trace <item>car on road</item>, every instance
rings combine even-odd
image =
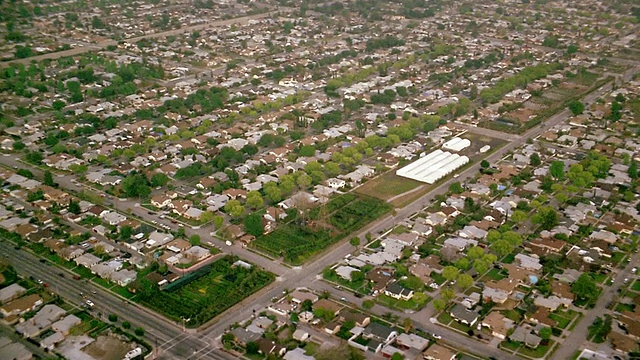
[[[344,297],[343,297],[339,300],[343,301],[347,301],[348,300]]]
[[[36,282],[41,285],[45,283],[40,279],[37,279]]]
[[[633,274],[637,274],[636,273],[638,269],[637,267],[633,267],[631,271],[632,271]]]
[[[87,299],[85,302],[87,306],[88,305],[89,307],[93,307],[95,305],[92,301]]]
[[[630,278],[625,278],[624,280],[624,284],[628,284],[630,280],[628,279]]]
[[[433,333],[431,335],[434,339],[438,339],[438,340],[442,338],[439,334]]]

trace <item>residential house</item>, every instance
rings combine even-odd
[[[393,269],[389,268],[374,268],[365,275],[365,278],[372,283],[372,288],[374,295],[384,292],[384,290],[389,282],[393,279]]]
[[[316,309],[323,309],[332,313],[336,316],[337,316],[342,308],[342,306],[335,302],[327,299],[321,299],[319,300],[313,304],[313,308]]]
[[[283,357],[283,360],[315,360],[315,357],[308,355],[305,354],[305,350],[299,347],[287,352]]]
[[[302,329],[296,329],[292,335],[292,338],[297,341],[302,342],[306,342],[309,338],[310,336],[308,332]]]
[[[0,312],[3,316],[5,318],[12,316],[19,316],[29,311],[31,311],[43,303],[42,298],[37,294],[31,294],[8,302],[1,307],[0,308]]]
[[[411,348],[419,350],[421,352],[425,350],[429,344],[429,340],[415,334],[401,333],[395,340],[396,346],[401,349],[409,349]]]
[[[454,360],[457,354],[456,352],[450,349],[445,347],[438,344],[434,344],[426,350],[423,354],[424,360]]]
[[[73,327],[81,323],[81,319],[74,315],[70,314],[63,318],[64,319],[59,320],[51,325],[51,329],[56,332],[60,333],[64,335],[68,335]]]
[[[369,350],[377,353],[381,350],[383,346],[388,344],[395,340],[398,334],[394,329],[384,325],[377,323],[370,323],[364,330],[362,333],[363,338],[369,339],[369,343],[367,345]]]
[[[102,259],[94,255],[89,253],[86,253],[74,259],[74,261],[77,265],[82,266],[83,266],[90,269],[91,268],[95,265],[99,263]]]
[[[509,337],[510,340],[515,341],[522,343],[531,348],[535,348],[539,346],[542,339],[535,333],[535,328],[528,324],[523,324],[525,325],[517,326],[515,330]]]
[[[113,273],[110,277],[112,281],[116,283],[120,286],[124,287],[130,284],[136,280],[137,276],[137,272],[133,270],[120,270],[120,271]]]
[[[497,311],[493,311],[486,316],[482,321],[481,325],[491,330],[493,336],[503,340],[507,337],[508,330],[514,327],[514,321],[506,317]]]
[[[159,208],[163,208],[168,207],[171,202],[172,199],[167,196],[163,194],[157,194],[152,197],[150,201],[152,206]]]
[[[306,300],[310,300],[313,304],[314,303],[318,300],[318,296],[311,292],[303,289],[296,289],[290,294],[289,295],[294,303],[301,304],[301,303]]]
[[[42,307],[35,316],[15,326],[15,330],[26,338],[31,338],[36,336],[47,329],[53,323],[62,317],[66,312],[58,306],[50,304],[47,304]]]
[[[395,282],[388,285],[384,291],[384,294],[395,299],[408,301],[412,298],[414,294],[413,290],[407,289],[400,285],[396,282]]]
[[[7,302],[17,298],[26,292],[26,289],[18,284],[15,283],[1,289],[0,290],[0,303],[3,304]]]
[[[266,356],[273,354],[281,358],[286,352],[286,347],[280,345],[271,340],[265,338],[261,338],[256,341],[258,345],[259,353],[260,353]]]
[[[479,313],[471,310],[457,303],[450,311],[450,315],[457,321],[461,323],[465,324],[471,327],[476,323],[479,317]]]

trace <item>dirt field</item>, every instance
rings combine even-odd
[[[378,198],[382,200],[388,200],[393,197],[411,190],[422,185],[420,182],[413,180],[400,177],[395,174],[396,169],[391,169],[382,175],[374,179],[369,180],[364,184],[356,189],[355,192],[369,196]]]
[[[105,360],[119,360],[123,359],[125,355],[131,348],[129,344],[119,339],[115,336],[101,335],[95,341],[82,350],[86,353],[96,359]]]

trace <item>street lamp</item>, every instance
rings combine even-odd
[[[190,321],[192,319],[190,318],[185,319],[184,317],[181,317],[182,321],[182,331],[185,332],[186,332],[185,323],[186,322]]]

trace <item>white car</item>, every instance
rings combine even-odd
[[[637,274],[636,273],[638,269],[637,267],[633,267],[631,271],[632,271],[633,274]]]
[[[438,340],[442,338],[441,336],[435,333],[431,334],[434,339],[438,339]]]
[[[85,302],[89,307],[93,307],[95,304],[90,300],[86,300]]]

